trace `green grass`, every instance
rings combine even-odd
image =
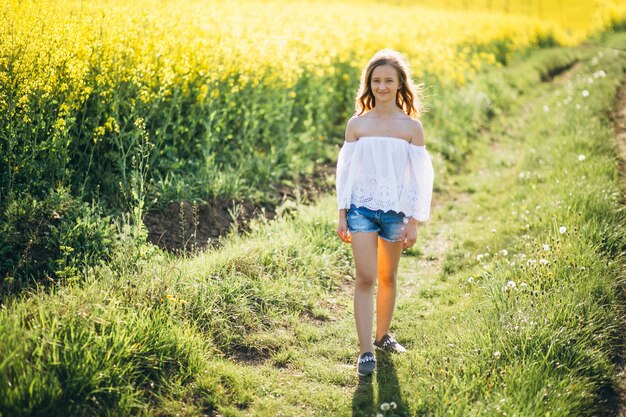
[[[438,173],[432,220],[421,228],[417,247],[406,252],[401,261],[399,296],[392,331],[409,350],[405,356],[379,357],[379,371],[370,383],[359,384],[353,365],[358,351],[352,311],[352,261],[349,248],[334,236],[336,214],[334,196],[324,196],[313,206],[286,207],[275,221],[255,221],[250,233],[225,237],[221,248],[175,259],[148,248],[119,245],[108,263],[86,271],[84,280],[8,299],[0,312],[0,416],[75,415],[370,416],[378,411],[387,416],[535,416],[608,415],[614,406],[615,358],[622,345],[619,319],[625,315],[621,276],[624,265],[623,189],[609,113],[626,64],[626,57],[612,48],[626,46],[626,35],[606,38],[606,45],[590,45],[574,50],[543,50],[460,91],[447,119],[433,114],[431,134],[444,138],[467,133],[467,126],[453,126],[472,118],[462,104],[485,95],[492,101],[475,123],[485,129],[463,145],[458,140],[444,163],[444,147],[432,150]],[[541,82],[542,74],[581,62],[550,82]],[[380,406],[393,402],[396,408],[385,411]]]

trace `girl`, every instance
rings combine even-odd
[[[342,242],[351,243],[356,269],[356,279],[354,299],[354,312],[360,348],[357,371],[360,376],[372,375],[376,364],[373,348],[388,352],[405,352],[404,348],[388,333],[396,300],[396,283],[398,264],[402,250],[416,243],[418,222],[426,221],[429,217],[434,175],[431,159],[425,147],[423,128],[417,117],[419,113],[418,90],[413,84],[408,64],[402,55],[393,50],[382,50],[375,54],[362,73],[355,106],[357,112],[347,123],[344,143],[338,155],[336,188],[339,212],[337,233]],[[379,284],[376,300],[376,338],[371,341],[374,310],[373,297],[376,280]]]

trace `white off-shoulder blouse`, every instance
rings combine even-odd
[[[338,156],[336,172],[336,190],[339,209],[348,209],[351,204],[373,210],[393,211],[400,212],[419,221],[425,221],[429,219],[433,187],[434,173],[431,158],[425,147],[414,145],[400,138],[381,136],[364,136],[353,142],[344,142]]]

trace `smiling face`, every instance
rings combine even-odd
[[[372,71],[371,78],[370,87],[377,103],[382,102],[391,101],[395,102],[398,91],[400,87],[400,83],[397,70],[391,65],[386,64],[378,66]]]
[[[394,112],[394,105],[410,117],[415,118],[419,115],[420,98],[419,94],[422,88],[421,84],[417,86],[413,83],[410,68],[407,61],[399,52],[385,49],[376,53],[370,60],[361,74],[355,105],[356,114],[360,116],[372,110],[380,104],[384,104],[377,112]]]

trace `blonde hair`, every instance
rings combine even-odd
[[[379,51],[372,57],[363,71],[361,76],[359,88],[357,92],[355,106],[356,114],[360,115],[375,108],[375,98],[371,89],[371,81],[373,70],[379,66],[386,65],[391,65],[396,69],[398,76],[400,85],[396,97],[396,105],[412,118],[417,118],[422,112],[421,93],[425,85],[421,84],[415,85],[412,80],[410,67],[407,61],[399,52],[389,49],[384,49]]]

